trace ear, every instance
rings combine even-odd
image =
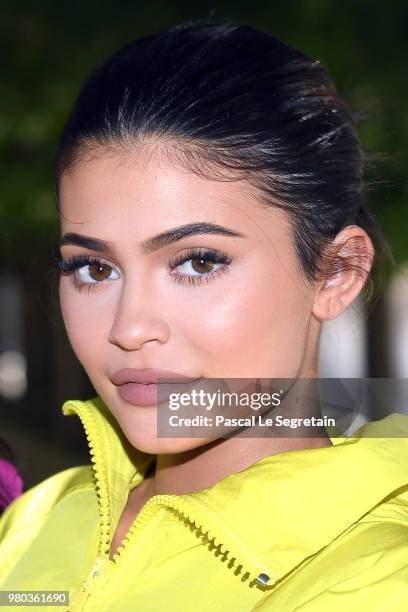
[[[321,321],[336,318],[351,304],[360,292],[366,281],[374,260],[374,250],[372,242],[367,233],[360,227],[356,225],[350,225],[341,230],[326,249],[324,255],[328,263],[329,277],[326,276],[325,280],[317,283],[312,310],[317,319]]]

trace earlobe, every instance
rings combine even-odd
[[[321,287],[319,291],[312,309],[313,314],[320,322],[336,318],[342,310],[341,300],[336,299],[336,292],[330,291],[330,288],[336,284],[336,279],[330,279]]]
[[[345,267],[341,270],[339,270],[328,279],[320,284],[320,286],[316,294],[313,312],[319,320],[326,320],[333,319],[340,315],[354,300],[361,290],[365,279],[359,271]]]
[[[312,310],[313,314],[321,321],[332,319],[336,318],[348,305],[350,292],[352,292],[354,283],[352,278],[356,276],[341,263],[341,258],[337,258],[336,268],[332,275],[325,280],[320,282],[316,289],[315,300]]]

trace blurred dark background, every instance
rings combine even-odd
[[[67,341],[59,311],[56,268],[51,253],[60,233],[54,199],[54,162],[58,137],[70,107],[88,73],[125,42],[175,24],[199,18],[226,19],[234,24],[247,24],[264,29],[321,61],[328,69],[351,108],[364,114],[358,128],[365,151],[378,154],[378,162],[367,175],[370,207],[377,216],[394,251],[400,273],[386,272],[383,291],[374,308],[366,312],[363,302],[352,314],[353,320],[331,322],[322,348],[322,376],[408,377],[408,280],[408,216],[406,170],[408,166],[408,89],[406,83],[408,32],[408,4],[402,1],[320,0],[254,2],[202,2],[161,1],[138,2],[120,1],[61,2],[20,0],[17,4],[1,2],[0,34],[2,57],[0,133],[1,160],[0,203],[1,266],[0,271],[0,434],[12,447],[27,488],[63,468],[89,461],[85,438],[77,417],[62,417],[61,406],[66,399],[85,399],[96,395]]]

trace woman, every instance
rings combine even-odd
[[[331,438],[323,423],[298,435],[254,435],[244,427],[225,437],[203,429],[203,435],[158,435],[166,403],[158,400],[161,381],[176,389],[199,380],[290,380],[294,386],[283,389],[282,414],[319,415],[312,395],[299,393],[297,382],[318,378],[318,342],[323,322],[339,316],[367,285],[375,258],[390,250],[362,197],[363,156],[350,113],[321,64],[264,32],[248,27],[203,23],[182,25],[128,44],[90,76],[73,108],[61,137],[57,177],[58,204],[62,222],[59,254],[61,310],[71,344],[98,394],[91,401],[66,401],[62,412],[79,415],[89,442],[92,464],[62,471],[29,491],[7,509],[0,528],[0,587],[4,590],[67,590],[70,610],[234,610],[403,610],[408,592],[408,534],[407,416],[395,414],[364,426],[353,439]]]

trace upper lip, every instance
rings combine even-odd
[[[162,379],[167,379],[171,382],[191,382],[200,378],[201,377],[190,377],[183,374],[173,372],[166,370],[148,368],[144,369],[135,369],[125,368],[114,373],[111,379],[114,385],[122,385],[128,383],[152,384],[157,382]]]

